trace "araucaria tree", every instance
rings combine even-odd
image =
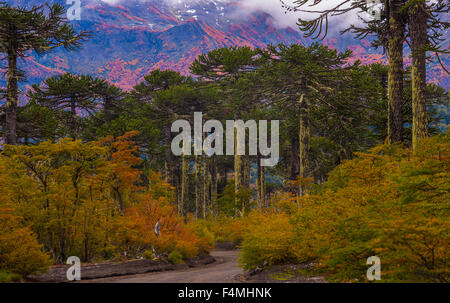
[[[404,105],[403,94],[403,48],[408,36],[412,54],[412,76],[413,96],[412,100],[413,112],[413,149],[417,146],[417,142],[422,138],[426,137],[429,124],[426,113],[426,51],[442,52],[439,42],[443,31],[448,28],[449,23],[439,19],[439,14],[448,13],[449,7],[444,1],[408,0],[381,0],[380,19],[363,18],[363,27],[352,25],[343,32],[350,31],[354,33],[361,39],[371,35],[376,37],[372,42],[372,47],[382,47],[387,52],[389,59],[388,100],[388,137],[391,142],[401,141],[403,124],[402,109]],[[328,29],[328,22],[330,17],[342,15],[351,12],[357,13],[367,11],[369,6],[366,0],[342,0],[336,5],[330,9],[316,10],[310,6],[314,7],[326,1],[319,0],[295,0],[293,6],[286,5],[287,10],[318,14],[309,20],[300,20],[300,29],[306,32],[307,37],[317,33],[316,37],[325,36]]]
[[[211,51],[207,54],[201,55],[193,62],[190,69],[192,73],[208,83],[210,83],[222,90],[225,100],[225,108],[229,118],[236,120],[245,119],[245,115],[255,110],[255,100],[251,100],[245,94],[250,91],[257,95],[254,86],[252,89],[249,83],[253,83],[249,79],[250,75],[255,74],[260,62],[257,49],[253,50],[249,47],[230,47],[228,48],[222,48]],[[236,153],[234,156],[235,202],[237,206],[240,191],[245,191],[247,186],[250,166],[249,163],[249,158]],[[237,150],[238,138],[238,134],[235,128],[235,147]]]
[[[346,30],[352,30],[360,36],[365,36],[371,33],[375,33],[378,39],[374,43],[375,48],[381,46],[388,50],[389,63],[388,92],[388,137],[391,142],[401,141],[402,125],[403,85],[403,44],[405,40],[405,36],[406,16],[402,10],[405,0],[384,0],[383,2],[385,9],[381,14],[381,20],[370,20],[365,22],[366,27],[362,28],[357,28],[353,25]],[[333,8],[321,10],[313,10],[306,9],[306,6],[317,6],[325,1],[296,0],[293,7],[287,7],[291,10],[312,13],[319,13],[319,15],[310,20],[299,20],[300,29],[306,32],[306,36],[312,36],[317,32],[316,38],[322,36],[324,38],[328,31],[328,22],[330,17],[340,15],[351,12],[362,12],[367,10],[367,0],[342,0]]]
[[[27,51],[31,50],[40,56],[58,47],[63,47],[68,50],[75,50],[80,48],[82,42],[86,40],[90,34],[87,32],[76,33],[72,25],[68,24],[65,13],[65,9],[61,5],[55,4],[51,6],[50,5],[34,6],[30,9],[18,7],[12,7],[7,4],[0,4],[0,53],[5,54],[8,62],[7,75],[7,84],[6,121],[3,130],[4,141],[8,144],[17,144],[17,138],[16,132],[17,126],[17,111],[19,90],[18,85],[19,81],[24,75],[18,68],[18,59],[26,56]]]
[[[354,78],[363,79],[366,75],[357,64],[350,66],[345,66],[345,62],[351,55],[351,50],[341,53],[316,43],[306,47],[299,45],[284,46],[286,45],[270,46],[264,55],[267,59],[261,70],[264,81],[264,90],[269,99],[269,103],[276,107],[288,121],[289,112],[296,113],[296,126],[290,127],[290,132],[298,131],[297,155],[292,157],[299,159],[299,177],[308,179],[313,177],[314,170],[312,165],[311,136],[313,128],[322,128],[322,137],[334,137],[343,154],[348,154],[345,147],[347,139],[343,138],[348,132],[345,128],[356,128],[349,126],[351,120],[362,121],[356,117],[363,106],[368,103],[368,97],[363,94],[369,87],[365,83],[357,84]],[[325,135],[327,117],[335,116],[340,123],[332,128],[339,129],[341,136],[333,136],[329,133]],[[304,185],[299,184],[299,191],[304,192]],[[341,160],[346,159],[345,155],[340,155]],[[295,146],[295,138],[291,145]],[[347,120],[348,116],[353,118]]]
[[[410,0],[407,4],[409,37],[411,50],[412,66],[411,79],[412,77],[412,101],[413,119],[412,142],[414,151],[416,151],[420,140],[427,137],[429,133],[428,129],[430,118],[427,114],[427,108],[426,104],[427,94],[426,71],[427,51],[433,51],[440,61],[439,53],[444,51],[440,45],[442,32],[449,27],[450,23],[440,20],[438,16],[443,13],[449,13],[450,6],[442,1]]]
[[[80,110],[89,116],[93,116],[96,109],[99,105],[99,99],[105,98],[104,94],[109,85],[104,80],[85,75],[76,75],[67,73],[65,74],[49,78],[43,82],[41,86],[37,85],[33,85],[33,89],[28,94],[32,101],[42,106],[49,108],[59,120],[65,122],[63,127],[72,139],[78,139],[80,132],[78,120],[77,110]]]

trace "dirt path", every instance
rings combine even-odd
[[[137,275],[91,280],[85,282],[90,283],[235,283],[240,282],[234,278],[236,276],[243,273],[242,269],[238,267],[238,251],[232,250],[234,251],[213,251],[211,254],[217,261],[212,264],[196,268],[179,271],[170,271]]]

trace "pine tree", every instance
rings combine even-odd
[[[36,54],[41,55],[45,54],[58,47],[63,47],[68,50],[75,50],[81,47],[81,43],[91,35],[87,32],[76,33],[72,25],[69,25],[65,15],[65,9],[57,4],[51,5],[34,6],[29,9],[18,7],[13,7],[4,3],[0,3],[0,53],[6,54],[8,62],[7,77],[7,101],[5,109],[6,115],[5,120],[4,139],[7,144],[17,144],[17,111],[19,91],[18,84],[20,79],[24,76],[23,72],[19,71],[17,63],[19,58],[24,58],[29,50],[33,50]]]
[[[182,76],[179,72],[155,70],[148,75],[144,77],[144,81],[135,86],[131,94],[133,98],[145,104],[149,104],[150,108],[153,112],[153,116],[155,123],[161,127],[162,131],[162,138],[166,148],[165,153],[165,167],[164,176],[166,181],[170,184],[176,186],[174,158],[170,148],[172,138],[171,129],[171,123],[178,118],[178,115],[183,107],[181,104],[192,92],[187,92],[180,85],[192,83],[192,78]],[[176,97],[180,97],[179,101]]]
[[[109,126],[114,119],[118,115],[115,113],[115,109],[120,109],[120,105],[119,105],[123,98],[123,93],[121,89],[115,86],[105,82],[102,88],[100,88],[98,93],[102,100],[103,104],[103,119]]]
[[[417,148],[420,140],[428,137],[429,119],[427,112],[426,92],[427,88],[426,69],[427,51],[433,51],[437,54],[442,51],[439,45],[442,35],[440,31],[448,28],[450,23],[439,20],[438,15],[444,13],[449,13],[450,7],[440,1],[435,3],[422,0],[410,0],[408,4],[408,23],[412,62],[412,102],[413,118],[412,141],[414,152]]]
[[[178,211],[186,215],[189,208],[189,163],[190,157],[185,155],[178,159],[173,155],[171,148],[172,139],[174,135],[171,132],[171,127],[173,122],[180,119],[190,121],[193,125],[194,112],[202,112],[206,116],[210,108],[214,108],[217,104],[217,92],[213,89],[207,88],[199,89],[201,84],[194,82],[192,78],[183,76],[180,73],[172,71],[162,71],[156,70],[146,77],[144,82],[137,85],[131,95],[135,99],[144,106],[148,106],[148,111],[147,115],[152,118],[152,123],[161,130],[161,140],[163,143],[163,153],[162,158],[164,169],[164,174],[168,183],[175,187],[177,193],[177,199]],[[202,188],[194,192],[198,193],[195,198],[200,201],[198,207],[202,207],[204,198],[203,190],[204,184],[195,184]],[[200,161],[200,159],[195,158],[196,162]],[[202,211],[197,214],[201,215]],[[203,182],[203,178],[199,181]]]
[[[377,39],[373,44],[375,47],[382,46],[388,49],[389,65],[388,100],[388,138],[393,142],[401,141],[402,127],[403,85],[403,45],[405,38],[406,17],[403,8],[406,0],[383,0],[384,10],[381,14],[381,20],[371,20],[365,22],[366,27],[361,29],[352,25],[343,32],[352,31],[356,33],[359,38],[367,35],[373,33],[377,34]],[[326,36],[328,31],[328,23],[329,17],[345,14],[351,12],[358,12],[367,11],[367,0],[344,1],[343,0],[330,9],[322,10],[314,10],[314,13],[319,13],[319,16],[309,20],[299,19],[300,29],[305,32],[308,37],[312,36],[317,32],[316,38]],[[285,6],[292,11],[299,11],[312,13],[313,10],[304,9],[306,5],[316,6],[322,3],[322,0],[313,1],[307,0],[295,0],[293,6]]]
[[[228,48],[222,48],[211,51],[207,54],[201,55],[194,61],[190,68],[192,73],[201,79],[211,82],[216,86],[221,88],[225,96],[226,100],[225,108],[230,112],[227,118],[237,120],[243,119],[245,113],[249,113],[254,105],[249,99],[242,96],[250,91],[253,92],[248,85],[249,81],[244,77],[255,72],[259,64],[258,50],[253,50],[249,47],[230,47]],[[237,132],[235,129],[235,153],[234,158],[235,196],[237,197],[239,192],[248,182],[244,179],[245,175],[245,161],[243,156],[237,154],[237,145],[238,143]],[[235,200],[236,206],[239,201]]]
[[[32,90],[27,93],[32,101],[42,106],[49,108],[61,121],[65,121],[64,126],[69,134],[74,139],[80,138],[80,126],[78,114],[78,110],[90,116],[94,116],[100,102],[102,93],[107,85],[105,81],[88,75],[76,75],[67,73],[65,74],[52,77],[45,80],[42,85],[33,85]]]
[[[410,37],[413,67],[412,71],[413,99],[414,116],[413,121],[413,149],[415,149],[419,140],[427,136],[428,128],[428,120],[425,96],[426,88],[426,51],[434,51],[442,66],[438,53],[445,52],[445,48],[439,45],[446,30],[449,26],[449,22],[443,20],[438,17],[450,11],[447,1],[405,0],[381,0],[383,7],[380,15],[382,20],[364,20],[364,27],[360,28],[353,25],[342,32],[352,31],[360,39],[373,34],[377,37],[371,44],[376,48],[381,47],[388,51],[389,63],[388,98],[388,137],[391,142],[401,141],[402,137],[402,113],[404,104],[403,95],[403,47],[406,37]],[[346,14],[352,11],[368,11],[367,0],[356,0],[354,1],[342,1],[332,9],[315,11],[319,16],[310,20],[300,20],[300,28],[305,31],[308,37],[318,31],[317,37],[327,34],[329,17]],[[305,0],[295,0],[293,6],[285,5],[291,11],[312,12],[304,7],[308,4],[315,6],[320,4],[322,0],[315,1]]]
[[[267,51],[263,55],[267,60],[261,71],[264,82],[265,95],[270,96],[269,104],[275,105],[283,112],[296,112],[299,147],[298,152],[300,178],[312,178],[312,170],[310,146],[311,136],[311,120],[310,107],[318,108],[318,104],[324,104],[328,107],[328,111],[332,110],[328,101],[332,91],[332,87],[338,87],[340,82],[347,80],[342,71],[345,60],[351,55],[350,51],[340,53],[314,42],[311,46],[293,45],[289,46],[283,45],[269,46]],[[302,193],[304,190],[299,188]]]

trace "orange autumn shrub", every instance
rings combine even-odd
[[[22,223],[32,230],[45,251],[51,255],[55,263],[64,263],[69,256],[78,256],[84,261],[94,261],[100,259],[110,259],[115,256],[140,257],[146,250],[154,248],[158,253],[164,254],[177,249],[187,258],[209,250],[206,237],[195,227],[187,226],[177,214],[175,208],[173,188],[164,182],[159,174],[151,171],[146,172],[146,184],[142,182],[142,173],[138,168],[142,161],[131,138],[137,133],[130,133],[118,138],[109,137],[96,142],[85,143],[68,139],[63,139],[56,143],[44,142],[34,145],[24,146],[6,146],[0,154],[0,208],[11,208],[15,216],[22,218]],[[159,221],[160,235],[156,236],[154,226]]]
[[[162,180],[160,175],[150,171],[149,180],[149,190],[137,195],[136,202],[130,207],[126,209],[124,216],[119,219],[116,230],[116,237],[117,245],[130,256],[139,256],[146,250],[154,248],[159,255],[167,255],[173,251],[179,252],[183,258],[191,258],[201,254],[209,253],[213,245],[213,237],[205,228],[201,223],[193,222],[186,225],[183,218],[179,217],[173,199],[173,194],[171,186]]]
[[[175,250],[179,252],[183,258],[191,258],[199,254],[208,253],[213,245],[213,237],[201,224],[193,223],[186,225],[182,218],[178,217],[176,207],[163,197],[156,199],[147,194],[140,197],[140,201],[133,206],[126,210],[125,216],[119,219],[116,238],[122,251],[126,251],[128,256],[138,256],[147,249],[155,249],[159,255],[166,255]]]

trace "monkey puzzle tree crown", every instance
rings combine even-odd
[[[17,65],[17,58],[26,57],[28,51],[33,51],[39,55],[45,54],[58,47],[63,47],[67,50],[71,51],[80,48],[82,43],[90,36],[90,32],[84,32],[76,33],[74,28],[66,18],[65,10],[61,5],[55,4],[51,6],[47,4],[30,8],[20,7],[13,7],[3,2],[0,2],[0,53],[5,54],[8,62],[7,75],[7,101],[5,109],[5,116],[4,139],[7,144],[17,144],[17,117],[18,95],[18,83],[20,78],[24,77],[24,74],[19,71]]]
[[[37,54],[42,55],[57,47],[63,47],[71,51],[80,48],[82,43],[90,36],[90,32],[81,32],[77,34],[74,28],[66,18],[66,10],[60,4],[35,6],[29,9],[22,7],[12,7],[5,3],[0,3],[0,52],[7,53],[14,51],[18,57],[26,56],[25,52],[31,49],[35,51]]]

